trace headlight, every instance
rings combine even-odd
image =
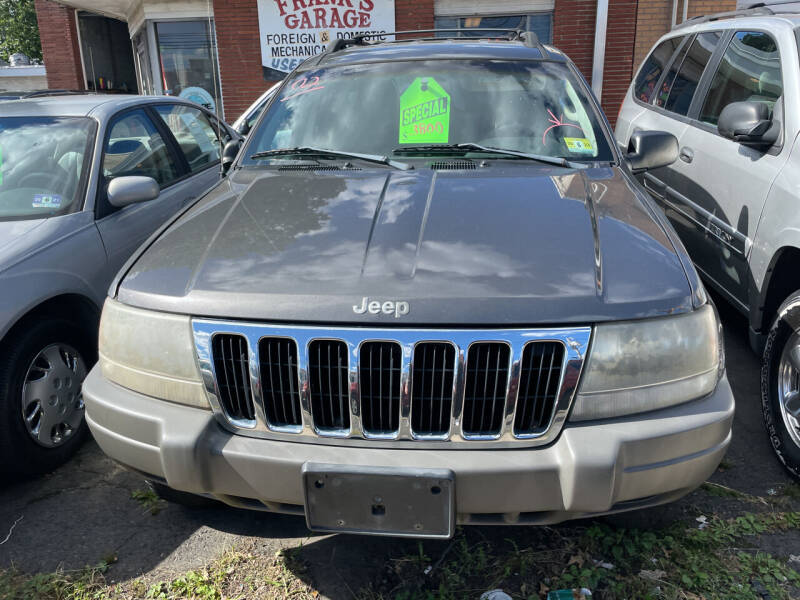
[[[199,370],[194,357],[195,353],[191,328],[190,317],[157,312],[129,307],[112,299],[106,299],[101,319],[99,339],[99,362],[102,374],[109,380],[121,386],[152,397],[201,408],[210,408]]]
[[[621,416],[659,409],[705,396],[714,390],[722,371],[721,336],[717,317],[713,307],[708,304],[688,314],[646,320],[603,324],[597,326],[571,417],[572,422]]]

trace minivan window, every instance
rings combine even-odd
[[[658,89],[654,95],[652,102],[657,106],[664,107],[669,96],[673,84],[676,79],[679,69],[688,51],[689,45],[687,42],[680,50],[671,64]]]
[[[655,88],[666,66],[685,36],[678,36],[666,40],[661,43],[653,50],[640,69],[634,85],[634,93],[636,98],[644,102],[649,103],[652,99]]]
[[[767,103],[771,109],[782,94],[782,82],[780,56],[775,40],[767,33],[742,31],[735,34],[724,54],[707,95],[699,117],[701,121],[716,125],[723,109],[730,103],[742,101],[755,101]]]
[[[451,146],[466,143],[580,161],[614,161],[614,156],[599,117],[586,93],[585,86],[566,64],[550,61],[512,61],[465,59],[461,60],[402,61],[330,67],[299,73],[285,84],[251,135],[244,164],[264,165],[265,158],[252,156],[264,151],[307,147],[388,156],[404,154],[410,146],[425,147],[440,155],[447,149],[435,150],[436,145]],[[487,156],[487,160],[498,157],[496,153]]]
[[[664,106],[666,110],[683,116],[687,115],[699,82],[705,69],[721,38],[721,32],[708,32],[697,35],[685,57],[675,78]]]

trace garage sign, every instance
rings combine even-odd
[[[395,0],[257,0],[263,71],[265,80],[281,79],[302,61],[323,51],[330,42],[338,38],[346,39],[362,33],[384,33],[393,31],[395,27]]]

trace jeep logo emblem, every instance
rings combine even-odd
[[[408,302],[404,301],[386,301],[382,302],[375,300],[370,301],[369,297],[363,297],[360,305],[353,305],[353,312],[360,315],[368,312],[374,315],[381,314],[390,315],[394,314],[394,318],[400,318],[410,312],[410,306]]]

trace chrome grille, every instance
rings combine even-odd
[[[359,384],[361,404],[362,426],[365,433],[372,436],[393,436],[399,430],[401,380],[400,376],[401,348],[399,344],[388,342],[367,342],[362,345],[360,352]]]
[[[568,413],[591,337],[591,327],[513,329],[509,330],[337,328],[290,326],[194,319],[192,323],[198,359],[209,399],[220,423],[231,431],[245,435],[281,440],[382,447],[404,441],[420,448],[437,448],[443,443],[461,443],[461,447],[505,447],[534,446],[550,442],[559,434]]]
[[[503,343],[480,343],[472,345],[469,349],[465,384],[463,430],[466,435],[471,436],[495,435],[499,433],[504,412],[509,369],[510,349],[508,345]]]
[[[298,427],[302,425],[297,364],[297,351],[294,340],[275,338],[264,338],[259,341],[260,377],[266,417],[269,424],[278,427]]]
[[[444,436],[450,431],[455,367],[455,348],[450,343],[422,342],[415,345],[412,370],[411,428],[416,436]]]
[[[524,350],[521,363],[520,385],[515,416],[514,431],[516,435],[534,435],[547,429],[556,401],[564,355],[564,345],[558,342],[529,343]]]
[[[212,344],[215,370],[218,378],[219,398],[222,407],[229,418],[235,421],[255,421],[255,408],[251,392],[249,358],[247,340],[243,335],[220,334],[213,337]]]
[[[348,354],[346,344],[340,341],[316,340],[309,345],[309,371],[311,406],[315,426],[317,430],[329,432],[346,431],[350,428],[350,418],[348,388]]]

